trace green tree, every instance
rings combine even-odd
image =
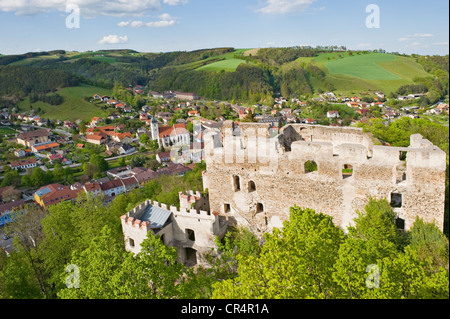
[[[141,245],[141,252],[134,257],[130,254],[126,256],[119,271],[115,273],[111,280],[114,286],[115,298],[148,299],[170,299],[178,297],[180,288],[177,284],[182,277],[184,266],[176,262],[177,256],[176,249],[165,245],[161,240],[159,236],[155,236],[150,232]]]
[[[248,114],[242,119],[242,122],[257,122],[259,121],[255,119],[255,117],[254,113],[251,109]]]
[[[83,122],[82,121],[79,125],[79,130],[80,134],[85,134],[86,132],[86,124]]]
[[[149,143],[150,139],[148,135],[146,134],[142,134],[139,139],[141,143],[145,144],[146,146]]]
[[[2,187],[7,186],[11,186],[9,185],[15,186],[19,186],[21,183],[21,177],[18,171],[16,170],[11,170],[5,174],[1,183],[1,184]]]
[[[108,226],[111,231],[109,241],[117,243],[123,243],[123,236],[120,221],[120,214],[124,214],[124,211],[118,212],[109,208],[104,206],[100,197],[94,199],[82,197],[77,201],[73,202],[69,201],[65,201],[49,207],[48,214],[42,221],[42,226],[44,238],[39,247],[41,251],[49,277],[48,281],[56,293],[64,286],[60,279],[60,274],[65,271],[65,267],[70,261],[74,252],[80,253],[89,247],[92,240],[100,234],[104,226]]]
[[[64,179],[66,177],[64,168],[63,168],[61,164],[56,164],[53,171],[53,176],[55,180],[56,181],[60,181]]]
[[[96,166],[98,170],[97,172],[100,173],[107,171],[109,169],[109,165],[107,161],[104,158],[104,157],[98,154],[92,154],[90,158],[90,163],[95,165]]]
[[[32,186],[32,184],[31,180],[30,175],[26,174],[27,175],[22,175],[21,180],[21,186],[27,187]]]
[[[186,131],[187,129],[190,133],[194,133],[193,132],[194,127],[193,122],[188,122],[186,125]]]
[[[26,205],[23,213],[16,215],[14,223],[8,224],[7,229],[8,233],[13,234],[14,238],[13,244],[15,249],[10,253],[10,257],[0,262],[0,294],[5,298],[39,298],[50,297],[49,288],[46,284],[46,276],[40,252],[38,248],[42,240],[42,236],[41,221],[45,213],[40,207]]]
[[[84,174],[88,176],[89,179],[91,179],[99,173],[100,171],[96,165],[97,164],[91,163],[84,163],[83,166],[83,170]]]
[[[30,178],[31,182],[33,186],[38,186],[43,185],[47,183],[47,180],[45,172],[39,167],[34,167],[36,168],[33,168]]]
[[[366,270],[369,265],[377,265],[377,261],[386,258],[393,258],[399,251],[399,237],[395,225],[395,215],[387,201],[383,200],[379,201],[370,199],[363,212],[358,212],[358,217],[354,220],[355,226],[348,226],[348,236],[344,243],[339,247],[339,257],[334,267],[333,277],[335,281],[341,289],[339,295],[345,298],[364,298],[368,290],[366,284],[366,278],[369,276]]]
[[[344,237],[342,231],[333,224],[331,217],[321,214],[316,214],[312,209],[291,208],[290,220],[285,222],[282,230],[274,229],[273,234],[264,234],[265,241],[259,257],[248,255],[240,255],[236,257],[239,263],[238,270],[238,277],[214,284],[213,298],[331,298],[333,285],[332,276],[334,262],[338,256],[339,246]]]
[[[379,288],[366,289],[363,298],[394,299],[449,299],[449,285],[448,264],[446,269],[442,267],[431,271],[435,267],[431,259],[422,260],[419,256],[417,250],[407,246],[404,252],[396,254],[394,257],[386,258],[377,261],[377,267],[379,267]]]
[[[44,297],[41,291],[33,269],[24,251],[16,251],[11,253],[10,257],[4,259],[4,264],[0,265],[0,296],[5,299],[40,299]]]
[[[114,298],[114,292],[116,288],[112,284],[111,279],[121,266],[124,252],[123,247],[119,242],[111,240],[112,232],[108,226],[104,226],[99,235],[93,238],[87,249],[81,252],[74,250],[70,263],[78,267],[80,276],[77,283],[78,287],[76,288],[67,285],[67,282],[69,274],[64,271],[61,276],[63,284],[67,287],[58,292],[58,297],[62,299],[109,299]],[[75,285],[75,282],[70,283]]]
[[[449,261],[449,242],[447,237],[437,228],[435,224],[424,222],[421,218],[417,217],[411,229],[408,234],[410,247],[416,251],[419,259],[424,260],[431,259],[435,268],[448,267]]]
[[[158,141],[156,140],[151,141],[149,143],[149,147],[151,151],[154,151],[158,149],[159,147]]]

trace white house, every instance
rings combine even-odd
[[[106,196],[114,197],[125,192],[125,189],[120,179],[115,179],[104,183],[101,183],[100,186],[102,193]]]
[[[10,167],[15,170],[33,168],[37,166],[36,158],[35,157],[31,157],[20,161],[11,162]]]
[[[124,144],[119,148],[118,153],[121,154],[126,155],[135,152],[135,147],[131,145],[126,143],[127,144]]]
[[[338,112],[339,111],[328,111],[327,114],[327,118],[339,118],[340,116]]]

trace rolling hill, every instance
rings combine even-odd
[[[51,120],[69,120],[74,121],[78,119],[85,121],[90,121],[95,116],[104,117],[108,115],[105,111],[94,104],[84,100],[85,97],[93,97],[94,94],[107,95],[111,95],[111,90],[83,84],[79,85],[81,86],[64,88],[57,90],[57,93],[64,98],[64,102],[59,105],[53,105],[40,101],[34,103],[30,103],[28,96],[18,104],[20,110],[29,110],[31,105],[34,110],[41,109],[40,115]]]
[[[41,74],[35,81],[43,81],[47,72],[58,72],[59,77],[75,77],[79,84],[75,87],[68,87],[36,85],[21,87],[20,81],[0,86],[0,105],[11,107],[11,101],[18,101],[20,109],[29,109],[28,94],[37,88],[46,87],[44,94],[57,91],[65,99],[63,104],[55,106],[39,101],[32,105],[35,109],[40,107],[46,117],[55,118],[63,112],[70,120],[76,115],[87,119],[95,115],[101,115],[105,112],[82,99],[95,93],[111,94],[113,86],[117,83],[125,87],[131,84],[142,85],[153,91],[175,90],[191,92],[195,92],[208,99],[217,99],[269,103],[275,92],[279,91],[286,97],[310,96],[323,91],[332,91],[347,95],[367,92],[382,91],[387,95],[403,86],[413,84],[419,78],[433,78],[438,74],[443,88],[438,88],[438,95],[445,96],[448,85],[445,81],[448,76],[448,69],[443,62],[443,67],[437,74],[434,66],[424,69],[424,60],[418,57],[365,51],[335,51],[328,48],[304,48],[296,47],[288,48],[236,49],[227,47],[192,51],[181,51],[162,53],[148,53],[129,50],[107,50],[92,52],[69,52],[58,50],[10,56],[0,56],[0,82],[2,78],[2,68],[10,68],[5,74],[11,70],[18,74],[22,72],[25,81],[30,74]],[[434,84],[429,81],[426,85],[430,88]]]

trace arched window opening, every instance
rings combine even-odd
[[[256,186],[254,182],[253,181],[249,181],[248,184],[248,192],[251,192],[256,191]]]
[[[256,208],[256,212],[257,214],[260,213],[264,212],[264,207],[262,203],[257,203]]]

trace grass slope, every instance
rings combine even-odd
[[[322,54],[310,61],[325,71],[327,81],[333,85],[336,91],[342,92],[345,94],[357,94],[361,92],[375,91],[379,90],[387,94],[391,92],[395,92],[400,86],[413,83],[413,77],[425,77],[429,75],[420,64],[416,62],[414,58],[398,56],[390,54],[374,53],[353,55],[349,57],[348,52],[344,53],[332,53]]]
[[[223,70],[227,72],[234,72],[240,64],[245,63],[246,61],[239,59],[226,59],[221,61],[220,61],[209,64],[206,65],[196,69],[196,70],[207,71],[217,72]]]
[[[326,68],[328,69],[330,74],[342,74],[360,78],[367,80],[396,80],[401,79],[401,77],[381,67],[378,63],[383,62],[391,62],[396,61],[396,56],[394,55],[378,53],[367,54],[348,57],[325,63]]]
[[[79,86],[60,89],[57,93],[64,97],[64,101],[61,105],[55,106],[39,101],[32,104],[33,109],[41,108],[41,116],[53,120],[57,119],[74,121],[78,119],[89,121],[95,116],[103,117],[108,115],[107,113],[93,104],[86,101],[82,98],[88,96],[92,97],[94,94],[107,95],[111,95],[111,90],[96,87],[87,85],[81,85]],[[30,103],[28,97],[18,104],[21,111],[26,111],[30,109]]]
[[[223,70],[227,72],[232,72],[236,71],[237,67],[241,64],[247,61],[235,58],[236,55],[242,55],[250,49],[236,49],[234,52],[228,53],[218,57],[213,58],[222,58],[223,60],[215,62],[196,68],[196,70],[216,72]]]

